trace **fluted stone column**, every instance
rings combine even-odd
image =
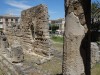
[[[86,46],[84,45],[83,47],[83,43],[86,44],[87,44],[86,41],[86,34],[88,30],[86,21],[87,21],[85,16],[86,14],[84,13],[83,4],[81,4],[82,0],[65,0],[65,27],[64,40],[64,44],[63,59],[63,66],[62,71],[63,69],[63,75],[83,75],[87,74],[85,72],[86,60],[85,56],[86,58],[84,47]],[[85,42],[82,41],[84,41],[83,39],[85,38]],[[83,50],[83,54],[82,52]]]

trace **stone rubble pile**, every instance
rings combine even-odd
[[[0,42],[2,43],[1,46],[1,53],[3,54],[7,54],[8,58],[11,58],[11,61],[14,62],[20,62],[24,60],[24,56],[22,47],[20,47],[22,46],[18,43],[19,42],[14,40],[13,44],[10,46],[12,47],[10,47],[6,37],[4,36],[6,35],[0,35],[2,36]]]

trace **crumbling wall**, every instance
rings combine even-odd
[[[14,40],[18,40],[19,43],[22,44],[22,37],[23,35],[21,31],[20,25],[16,23],[13,23],[12,26],[8,26],[6,29],[6,32],[4,33],[6,38],[7,38],[9,45],[10,46],[13,44]]]
[[[35,7],[33,7],[29,9],[22,11],[21,18],[22,19],[21,22],[21,28],[23,36],[22,35],[22,40],[23,44],[22,44],[24,48],[24,49],[29,50],[35,51],[35,52],[39,53],[44,52],[42,53],[46,53],[48,52],[50,48],[49,41],[49,33],[48,29],[49,31],[48,20],[48,11],[47,6],[41,4]]]
[[[23,48],[24,52],[27,51],[31,51],[31,52],[33,51],[39,54],[44,55],[50,55],[51,46],[49,34],[48,17],[49,19],[48,14],[48,10],[46,5],[40,4],[40,5],[27,9],[22,11],[21,16],[21,21],[20,25],[16,24],[12,24],[12,26],[10,26],[6,29],[6,33],[5,33],[8,40],[10,46],[12,45],[14,40],[18,40],[21,45]]]
[[[48,28],[49,30],[48,23],[48,11],[46,6],[41,4],[35,7],[33,7],[29,9],[22,11],[21,22],[21,24],[20,25],[16,24],[12,24],[12,26],[10,26],[6,29],[6,33],[4,33],[4,34],[8,41],[9,45],[8,47],[5,47],[6,43],[5,42],[7,41],[1,41],[5,44],[4,45],[2,44],[5,51],[6,49],[6,53],[0,54],[1,55],[0,58],[0,68],[8,75],[8,74],[13,75],[38,75],[36,74],[40,75],[44,75],[43,70],[42,72],[40,68],[38,69],[33,66],[29,63],[25,62],[21,62],[24,61],[24,55],[23,50],[27,52],[28,53],[27,51],[31,50],[31,53],[33,52],[32,51],[35,52],[36,52],[43,55],[48,55],[50,54],[50,50],[49,52],[51,46],[50,45],[49,33]],[[42,60],[38,63],[42,62],[42,63],[46,61],[48,59],[44,58],[46,59],[43,58],[43,60],[41,59]],[[2,47],[0,50],[1,51]],[[33,53],[33,55],[34,54],[36,53]],[[42,55],[41,57],[43,57]],[[48,75],[47,73],[46,75]]]

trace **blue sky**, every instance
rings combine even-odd
[[[96,1],[100,2],[100,0],[91,0],[92,2],[96,2]]]
[[[19,16],[20,15],[22,10],[29,8],[33,6],[34,6],[38,5],[42,3],[47,5],[48,6],[49,16],[50,14],[50,19],[64,18],[64,0],[0,0],[0,15],[11,14]]]

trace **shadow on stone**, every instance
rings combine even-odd
[[[90,63],[90,54],[91,56],[90,51],[90,42],[89,38],[90,40],[89,35],[89,31],[88,31],[83,39],[81,43],[80,49],[80,53],[83,60],[85,70],[85,74],[88,75],[90,75],[90,66],[91,68]]]
[[[55,74],[58,75],[64,75],[62,74]]]

